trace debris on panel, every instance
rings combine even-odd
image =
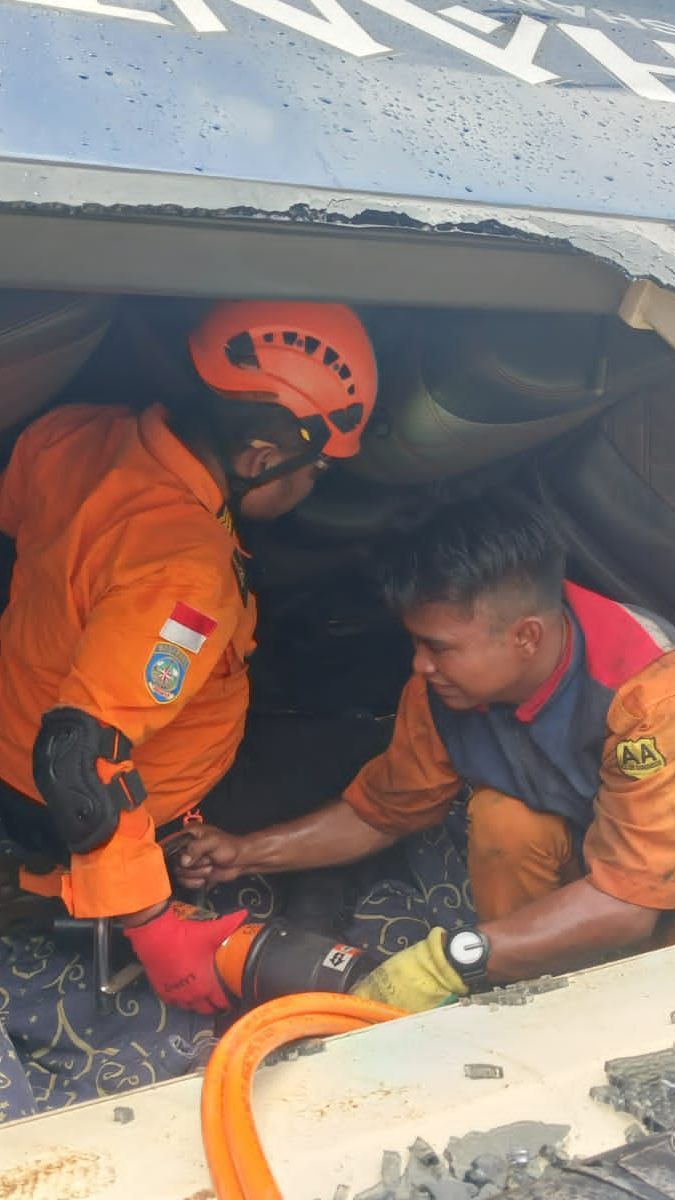
[[[533,997],[569,986],[569,980],[567,976],[557,976],[545,975],[535,980],[510,984],[503,987],[496,987],[489,991],[473,995],[465,1002],[472,1005],[487,1006],[492,1009],[504,1006],[517,1006],[527,1004]]]
[[[477,1162],[483,1171],[490,1160],[499,1160],[502,1169],[506,1168],[507,1175],[520,1170],[526,1170],[529,1175],[539,1175],[553,1155],[559,1157],[571,1126],[533,1121],[519,1121],[487,1131],[473,1131],[461,1137],[450,1137],[444,1154],[456,1177],[473,1179]],[[486,1178],[486,1183],[497,1183],[496,1166],[493,1161],[490,1178]]]
[[[464,1074],[466,1078],[473,1079],[499,1079],[504,1077],[504,1071],[501,1066],[487,1063],[466,1063],[464,1066]]]
[[[570,1126],[523,1121],[484,1132],[472,1132],[461,1138],[451,1138],[441,1158],[427,1142],[419,1137],[409,1149],[407,1161],[404,1169],[401,1155],[393,1151],[384,1151],[379,1182],[353,1195],[341,1184],[330,1200],[460,1200],[496,1200],[504,1191],[539,1178],[550,1164],[566,1161],[562,1148]]]
[[[126,1124],[135,1120],[135,1112],[133,1108],[129,1106],[116,1106],[113,1111],[113,1119],[115,1123]]]
[[[604,1065],[608,1084],[591,1088],[592,1099],[609,1105],[619,1112],[629,1113],[641,1123],[646,1131],[656,1133],[675,1129],[675,1047],[665,1050],[610,1060]]]

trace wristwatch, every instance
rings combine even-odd
[[[465,928],[449,936],[446,945],[446,956],[451,966],[455,969],[462,980],[469,986],[482,981],[486,978],[488,962],[491,947],[488,937],[476,928]]]

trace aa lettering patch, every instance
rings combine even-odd
[[[619,742],[616,749],[617,763],[620,771],[628,777],[639,780],[662,769],[666,764],[666,759],[658,747],[654,737],[646,737],[635,740],[628,740]]]
[[[161,638],[194,653],[198,653],[211,633],[217,628],[217,621],[213,618],[180,601],[175,604],[170,616],[164,623],[159,632]]]
[[[190,662],[189,657],[170,642],[157,642],[145,668],[145,682],[151,696],[157,703],[164,704],[175,700],[181,691]]]

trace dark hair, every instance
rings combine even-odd
[[[290,411],[272,400],[244,399],[241,393],[219,393],[204,384],[188,357],[186,387],[184,393],[170,404],[169,425],[173,433],[189,446],[194,447],[200,443],[214,444],[229,461],[256,440],[268,441],[291,453],[306,450],[308,445],[301,438],[299,421]]]
[[[386,601],[398,614],[428,602],[447,601],[471,612],[479,596],[510,586],[517,594],[525,593],[524,603],[536,604],[544,612],[561,606],[565,556],[562,544],[556,530],[538,502],[509,489],[500,489],[475,499],[467,500],[440,510],[423,526],[398,538],[383,555],[380,574]]]

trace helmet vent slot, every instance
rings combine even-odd
[[[346,433],[350,432],[358,426],[363,417],[363,405],[359,403],[353,403],[346,408],[335,410],[329,413],[329,419],[334,426],[342,433]]]
[[[230,339],[225,347],[225,353],[233,366],[246,369],[259,369],[260,365],[250,333],[245,330]]]

